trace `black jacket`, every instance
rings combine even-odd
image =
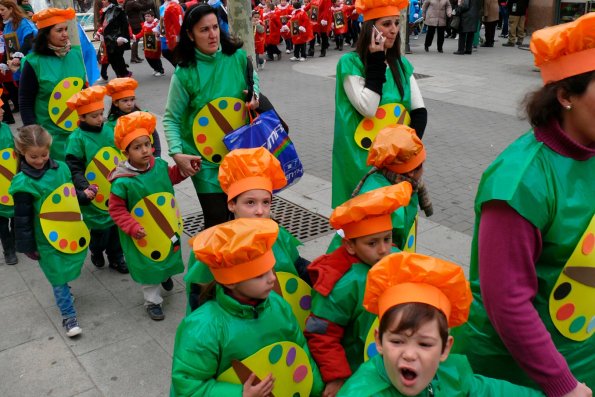
[[[508,8],[509,15],[520,16],[524,16],[526,13],[528,6],[528,0],[508,0],[507,5],[507,10]]]
[[[118,47],[117,40],[118,37],[122,37],[128,40],[126,44],[119,46],[121,50],[126,50],[130,49],[130,41],[131,39],[129,34],[128,21],[124,10],[120,7],[112,4],[105,12],[103,16],[102,23],[104,27],[104,31],[103,34],[108,54],[113,52]]]
[[[457,8],[457,13],[460,15],[461,21],[459,32],[469,33],[476,32],[478,28],[479,23],[482,12],[483,0],[463,0],[463,4]]]

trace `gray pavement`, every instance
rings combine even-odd
[[[185,299],[182,275],[175,277],[175,290],[164,294],[166,319],[161,322],[152,322],[144,312],[141,288],[128,277],[107,269],[97,269],[87,260],[80,278],[71,283],[84,335],[76,339],[68,339],[64,335],[50,287],[37,264],[19,254],[20,264],[7,267],[0,258],[0,367],[0,396],[163,396],[168,394],[170,369],[175,330],[185,311]],[[418,80],[429,112],[429,122],[424,141],[427,146],[428,156],[425,176],[434,201],[435,213],[430,219],[419,219],[418,251],[452,260],[467,269],[473,220],[472,203],[481,172],[505,146],[528,128],[528,123],[517,118],[520,99],[527,90],[540,84],[539,75],[533,71],[530,53],[514,48],[481,48],[471,56],[453,56],[457,41],[446,39],[444,54],[438,54],[433,47],[428,54],[423,52],[422,37],[411,45],[415,53],[408,56],[418,73],[431,76]],[[332,144],[334,109],[335,64],[342,53],[330,51],[328,57],[309,59],[305,63],[291,64],[286,55],[281,62],[268,63],[260,74],[262,91],[268,95],[291,129],[291,136],[298,148],[307,173],[298,184],[280,194],[284,198],[313,212],[326,216],[330,215],[330,159]],[[146,62],[132,67],[140,86],[137,92],[139,105],[162,117],[172,68],[166,64],[166,77],[155,78]],[[184,215],[195,213],[200,208],[191,185],[187,180],[175,189]],[[324,252],[332,235],[327,235],[307,242],[301,250],[302,256],[312,259]],[[183,243],[183,257],[188,257],[188,245]]]

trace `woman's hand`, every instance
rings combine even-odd
[[[270,373],[266,378],[256,385],[252,385],[256,378],[254,373],[251,374],[243,386],[243,390],[242,397],[267,397],[271,394],[274,384],[275,380]]]
[[[577,387],[570,392],[561,397],[592,397],[592,390],[588,387],[587,387],[585,383],[578,383]]]
[[[376,30],[373,30],[372,33],[371,37],[371,41],[369,45],[369,50],[371,53],[376,52],[384,51],[385,50],[384,45],[386,38],[381,34],[383,33],[376,33]]]
[[[253,110],[258,108],[259,106],[259,101],[256,95],[253,95],[251,100],[248,102],[246,102],[246,107]],[[248,94],[248,90],[244,90],[243,92],[245,96],[246,95]]]
[[[180,153],[172,155],[174,162],[178,165],[181,176],[185,178],[193,176],[200,170],[201,160],[200,156],[191,155]]]

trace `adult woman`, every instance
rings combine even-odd
[[[424,47],[426,52],[428,52],[429,48],[432,44],[435,33],[437,29],[437,46],[438,52],[442,53],[443,49],[444,35],[446,27],[447,18],[451,18],[452,10],[451,5],[449,0],[427,0],[423,3],[422,10],[422,14],[424,18],[424,23],[428,28]]]
[[[335,115],[332,174],[332,206],[336,207],[350,198],[352,192],[369,167],[366,166],[368,150],[375,136],[383,127],[393,124],[410,124],[419,137],[423,136],[427,120],[427,112],[413,73],[413,67],[405,58],[400,56],[399,12],[408,5],[408,0],[397,0],[379,1],[369,0],[365,2],[356,2],[356,10],[363,15],[364,21],[355,51],[342,56],[337,66]]]
[[[75,17],[75,11],[71,8],[65,9],[49,8],[34,14],[33,19],[39,31],[32,50],[23,61],[19,90],[19,101],[23,125],[37,124],[42,125],[53,136],[50,157],[59,160],[64,160],[66,141],[69,135],[77,126],[78,116],[66,107],[66,101],[75,93],[81,90],[86,82],[86,74],[81,50],[77,47],[71,49],[68,33],[67,21]]]
[[[227,152],[222,142],[223,135],[248,123],[244,107],[258,108],[258,79],[245,53],[240,47],[244,44],[239,40],[231,38],[219,30],[216,10],[209,5],[201,4],[187,9],[180,33],[180,39],[174,54],[179,66],[172,77],[163,121],[169,152],[184,176],[191,176],[203,211],[206,228],[228,220],[227,198],[219,185],[217,178],[219,165],[223,157]],[[202,169],[197,174],[192,162],[195,155],[202,155]],[[249,84],[247,76],[252,76],[255,84]],[[245,104],[246,97],[250,102]]]
[[[533,130],[517,139],[496,159],[483,175],[475,202],[476,224],[472,250],[471,285],[474,297],[469,323],[456,331],[457,350],[465,352],[477,373],[531,386],[537,385],[549,396],[590,396],[595,384],[593,361],[595,354],[595,285],[593,277],[595,266],[594,244],[595,224],[595,182],[595,50],[591,47],[595,36],[595,14],[589,14],[571,23],[544,29],[533,33],[531,47],[545,85],[527,97],[526,108]]]
[[[101,22],[103,29],[103,35],[106,48],[108,61],[115,73],[117,77],[129,77],[132,75],[128,70],[124,58],[124,51],[130,49],[130,39],[128,21],[124,11],[116,0],[102,0],[104,11]]]
[[[482,0],[458,0],[457,12],[460,16],[459,38],[458,45],[458,50],[453,54],[458,55],[472,54],[472,46],[475,33],[478,29],[479,25]]]

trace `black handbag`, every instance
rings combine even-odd
[[[450,25],[449,25],[451,29],[456,30],[458,31],[460,27],[460,21],[461,23],[460,17],[458,14],[454,14],[453,12],[453,14],[450,21]]]

